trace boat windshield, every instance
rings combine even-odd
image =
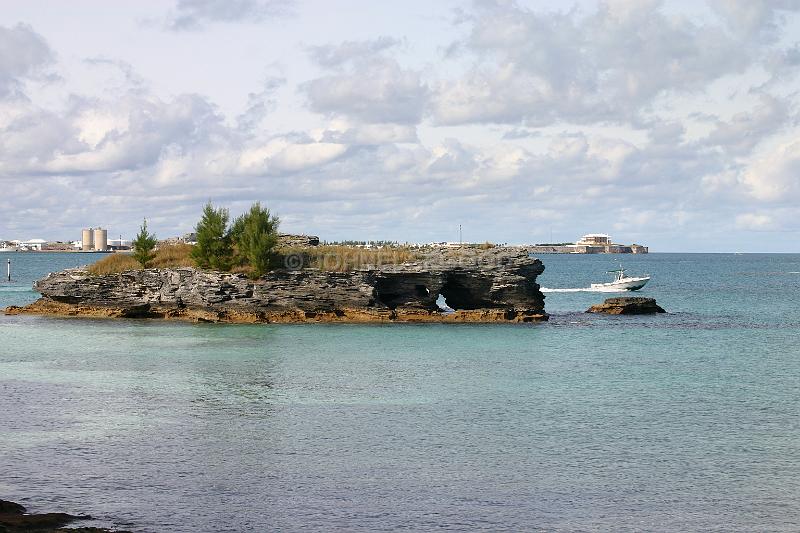
[[[607,272],[615,275],[615,281],[619,281],[623,279],[625,270],[624,268],[620,268],[620,269],[608,271]]]

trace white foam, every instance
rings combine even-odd
[[[543,287],[539,290],[544,293],[565,293],[588,292],[603,292],[608,293],[629,292],[628,290],[622,289],[603,287],[591,288],[593,287],[581,288],[547,288]]]

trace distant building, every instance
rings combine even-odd
[[[603,246],[608,245],[612,243],[610,236],[606,234],[588,234],[583,236],[576,242],[576,246]]]
[[[31,239],[26,241],[19,242],[19,247],[21,250],[34,251],[41,251],[47,243],[47,241],[43,239]]]
[[[81,235],[80,248],[83,252],[96,251],[108,251],[108,231],[100,227],[94,228],[91,227],[82,229]]]
[[[109,250],[118,251],[123,251],[132,249],[132,244],[131,240],[119,238],[120,239],[109,239],[107,242]]]
[[[529,252],[537,254],[561,254],[565,253],[582,254],[617,253],[649,253],[648,247],[636,244],[626,245],[613,243],[611,237],[607,234],[596,233],[583,235],[575,244],[547,244],[535,245],[529,248]]]

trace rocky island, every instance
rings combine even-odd
[[[596,304],[587,309],[586,313],[596,313],[612,315],[636,315],[647,314],[666,313],[666,311],[657,304],[655,298],[637,297],[616,297],[607,299],[601,304]]]
[[[525,248],[493,246],[473,246],[450,249],[433,247],[419,251],[412,261],[389,264],[367,264],[343,272],[308,267],[303,247],[283,256],[281,268],[275,268],[254,280],[243,274],[200,269],[192,267],[134,269],[118,273],[94,275],[84,268],[52,273],[35,283],[34,288],[43,296],[28,306],[6,308],[6,314],[33,314],[59,316],[182,319],[196,321],[244,323],[365,322],[530,322],[545,320],[544,298],[535,279],[545,270],[541,261],[531,257]],[[443,309],[437,302],[441,294],[451,309]],[[304,246],[311,248],[320,241],[309,238]]]

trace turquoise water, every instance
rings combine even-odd
[[[655,297],[670,314],[646,317],[603,317],[581,312],[610,295],[586,292],[547,293],[551,322],[537,325],[297,325],[244,326],[0,317],[0,496],[30,502],[33,509],[84,512],[133,531],[332,531],[432,530],[499,531],[797,531],[800,503],[800,255],[651,254],[624,258],[629,274],[650,273],[654,278],[640,294]],[[547,288],[580,288],[601,280],[614,264],[609,256],[542,256],[548,271],[539,280]],[[23,291],[37,275],[88,260],[73,254],[16,254],[17,285],[0,284],[0,306],[29,302],[36,294]]]

